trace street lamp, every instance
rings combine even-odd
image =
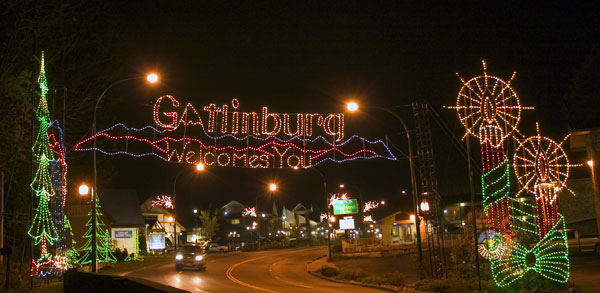
[[[420,225],[418,202],[417,186],[413,160],[412,142],[411,138],[410,133],[406,124],[403,119],[394,112],[388,109],[383,107],[373,106],[367,106],[366,109],[373,109],[385,112],[389,114],[399,121],[403,128],[404,128],[408,144],[408,153],[410,172],[413,201],[413,206],[415,214],[415,220],[417,241],[417,246],[419,262],[419,267],[420,275],[422,278],[423,272],[422,253],[420,231],[419,227]],[[347,109],[351,112],[356,112],[360,106],[355,102],[352,101],[347,103]]]
[[[316,168],[312,167],[314,168],[310,168],[307,170],[312,170],[316,172],[320,177],[322,181],[325,201],[325,204],[328,220],[330,216],[331,217],[329,206],[329,199],[327,193],[327,184],[326,179],[323,173]],[[332,254],[331,237],[331,232],[332,231],[328,230],[328,253],[329,259],[331,262],[332,258]],[[327,222],[328,226],[330,225],[329,221],[328,223]],[[293,168],[296,169],[297,171],[297,168]]]
[[[173,184],[173,213],[174,219],[173,217],[174,223],[174,236],[175,234],[174,241],[174,248],[176,251],[177,247],[177,240],[178,236],[177,233],[176,212],[176,184],[178,179],[181,174],[183,174],[186,169],[182,169],[175,177]],[[205,168],[203,163],[199,162],[195,167],[196,171],[200,172],[204,170]]]
[[[593,160],[589,160],[588,159],[587,164],[589,167],[593,167],[594,165],[594,161]]]
[[[151,73],[146,76],[137,76],[119,80],[109,85],[101,94],[97,100],[94,108],[92,130],[91,132],[93,136],[96,132],[97,110],[100,102],[106,93],[111,88],[116,85],[127,81],[141,79],[145,78],[149,82],[153,84],[158,82],[158,75],[154,73]],[[96,216],[96,212],[95,199],[96,195],[92,194],[91,208],[92,214],[92,234],[92,272],[97,272],[97,255],[96,222],[95,218]],[[96,136],[94,136],[93,143],[93,180],[92,193],[97,192],[97,184],[96,151],[97,147],[96,142]]]
[[[83,196],[84,195],[88,195],[89,193],[89,188],[84,182],[83,184],[79,186],[78,190],[79,194]]]
[[[278,187],[276,183],[273,182],[268,184],[268,189],[271,194],[277,191]],[[255,199],[255,207],[257,215],[257,221],[260,221],[260,218],[258,216],[258,194]],[[257,242],[259,249],[260,247],[260,230],[262,226],[262,225],[258,228],[257,233]],[[263,219],[265,215],[266,214],[262,214]],[[256,226],[255,224],[253,230],[254,228],[255,230]],[[254,222],[255,223],[256,225],[256,222]]]
[[[425,212],[425,213],[429,212],[430,209],[429,204],[425,198],[421,203],[420,205],[421,211]]]
[[[357,103],[352,101],[347,103],[347,109],[351,112],[357,111],[359,107]]]

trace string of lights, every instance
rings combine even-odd
[[[561,145],[548,138],[542,137],[539,133],[535,136],[519,141],[513,157],[513,168],[521,188],[515,197],[510,195],[510,166],[503,141],[510,136],[520,133],[517,127],[520,120],[521,111],[533,108],[521,106],[516,92],[510,86],[515,74],[506,82],[497,77],[488,75],[485,62],[483,62],[484,74],[466,81],[459,76],[463,85],[459,92],[456,106],[448,108],[456,109],[461,123],[465,126],[466,132],[464,137],[471,134],[479,139],[481,146],[483,176],[482,181],[483,205],[487,220],[488,239],[478,246],[479,253],[490,261],[492,276],[498,286],[504,287],[521,278],[527,273],[533,271],[546,278],[558,282],[565,283],[569,278],[569,265],[567,244],[563,217],[559,211],[556,198],[559,191],[566,187],[566,182],[570,165]],[[526,193],[534,194],[536,201],[535,205],[526,202],[526,198],[520,196]],[[531,239],[540,239],[532,244]],[[515,234],[513,228],[520,232]]]
[[[332,144],[323,137],[319,136],[312,139],[305,139],[298,137],[287,139],[281,139],[277,137],[263,138],[252,136],[247,136],[245,141],[230,134],[216,137],[208,135],[205,130],[202,138],[183,137],[175,138],[170,136],[157,138],[154,134],[152,139],[139,137],[132,133],[150,129],[156,130],[150,126],[139,129],[126,127],[122,124],[117,124],[77,143],[75,149],[79,151],[95,150],[94,148],[82,145],[96,138],[104,138],[110,141],[125,141],[126,151],[106,151],[96,147],[96,150],[107,155],[119,155],[124,154],[136,157],[153,156],[160,158],[165,161],[193,164],[200,162],[208,166],[263,168],[296,168],[300,167],[305,168],[315,166],[326,161],[343,162],[360,158],[365,159],[384,158],[382,159],[397,160],[386,144],[382,140],[371,141],[355,135],[340,144]],[[244,146],[236,147],[219,141],[234,137],[238,141],[243,142]],[[126,129],[128,135],[112,135],[107,132],[115,132]],[[139,151],[130,150],[136,147],[133,143],[139,143],[138,147]],[[354,148],[353,152],[347,152],[342,148]],[[322,142],[326,142],[329,148],[323,148]],[[254,147],[249,143],[260,143]],[[203,141],[211,141],[211,146]],[[174,147],[174,143],[180,147]],[[144,148],[144,144],[150,146]],[[378,151],[384,153],[379,155]]]

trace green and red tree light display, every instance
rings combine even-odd
[[[40,89],[40,101],[35,113],[37,119],[40,124],[36,139],[32,147],[34,162],[37,166],[36,173],[30,185],[37,201],[35,212],[28,234],[32,239],[33,245],[38,248],[39,257],[32,256],[31,275],[41,277],[53,274],[58,275],[74,264],[78,254],[74,247],[74,243],[72,231],[68,218],[64,212],[67,186],[66,178],[67,166],[62,139],[62,130],[56,121],[51,122],[47,99],[48,86],[45,71],[45,59],[42,51],[40,74],[38,81]],[[48,133],[52,126],[58,134]],[[66,244],[71,236],[71,245]],[[58,158],[55,160],[55,152]]]

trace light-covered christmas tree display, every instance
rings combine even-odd
[[[88,214],[89,218],[86,224],[88,228],[82,238],[87,239],[87,243],[80,249],[86,253],[80,258],[79,263],[82,264],[88,264],[92,263],[92,247],[94,231],[93,230],[93,221],[96,221],[95,241],[96,239],[96,257],[97,263],[111,262],[116,263],[117,261],[113,254],[112,241],[109,231],[104,228],[105,224],[102,220],[102,214],[99,202],[96,195],[93,207],[96,211],[96,216],[94,219],[92,209]]]
[[[53,272],[54,262],[53,258],[48,249],[48,245],[54,244],[58,237],[52,214],[49,209],[49,202],[55,195],[55,189],[52,183],[51,177],[53,157],[53,153],[49,143],[47,129],[51,123],[46,96],[48,88],[45,72],[44,56],[42,52],[40,75],[38,82],[40,87],[40,101],[36,113],[36,118],[40,124],[36,139],[32,147],[34,162],[37,166],[35,177],[30,185],[35,195],[34,200],[38,200],[31,226],[28,232],[32,239],[33,245],[38,248],[39,257],[32,256],[32,275],[39,276],[45,276]]]

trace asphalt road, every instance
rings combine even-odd
[[[126,276],[145,279],[192,292],[286,292],[381,292],[383,291],[357,286],[333,282],[316,277],[305,271],[305,263],[310,260],[326,253],[326,248],[317,247],[307,248],[277,250],[254,252],[216,254],[209,254],[207,258],[207,266],[205,271],[197,271],[187,270],[178,272],[174,271],[174,263],[163,264],[149,267],[127,274]]]

